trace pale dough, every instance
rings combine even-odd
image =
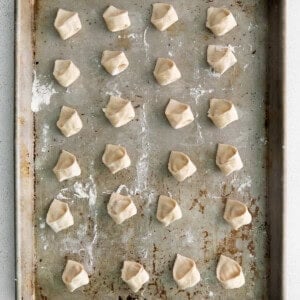
[[[225,72],[237,62],[236,58],[233,53],[231,47],[216,45],[209,45],[207,51],[207,61],[209,65],[213,68],[216,73],[222,74]]]
[[[57,81],[60,85],[66,88],[70,86],[72,84],[78,79],[80,75],[80,71],[74,63],[70,60],[56,60],[55,62],[53,74]]]
[[[139,291],[145,283],[149,281],[149,275],[142,265],[136,262],[132,261],[124,261],[122,271],[121,277],[124,282],[127,283],[131,290],[135,293]]]
[[[125,148],[119,145],[117,145],[107,144],[105,150],[105,151],[102,157],[102,161],[110,171],[113,175],[114,174],[120,171],[125,168],[127,168],[131,165],[131,161],[129,157]]]
[[[135,112],[133,107],[131,101],[115,96],[111,96],[108,104],[107,107],[102,109],[106,117],[114,127],[120,127],[127,124],[129,122],[134,119],[135,115]]]
[[[53,171],[55,174],[59,182],[78,176],[81,174],[81,170],[76,158],[73,154],[64,150],[62,150],[56,165],[53,169]]]
[[[58,9],[57,15],[54,24],[54,26],[60,35],[63,40],[65,40],[71,37],[81,30],[82,26],[81,23],[79,16],[77,12],[68,11],[63,9]]]
[[[83,265],[77,262],[72,260],[68,260],[63,273],[62,275],[62,279],[69,291],[72,292],[78,288],[89,283],[89,279],[88,275],[83,266]]]
[[[127,28],[131,25],[130,19],[128,15],[128,11],[119,9],[111,5],[104,11],[103,17],[106,23],[107,27],[111,32],[115,32],[123,30]]]
[[[177,255],[173,268],[173,277],[177,284],[179,288],[184,290],[192,287],[196,285],[201,279],[200,274],[196,266],[195,261],[187,257],[177,254]]]
[[[178,17],[176,12],[174,8],[171,4],[165,3],[154,3],[153,6],[152,14],[151,19],[152,24],[160,31],[164,31],[170,27],[173,24],[178,21]]]
[[[248,210],[247,206],[242,203],[242,202],[235,200],[228,199],[226,203],[226,205],[224,213],[224,218],[228,223],[232,225],[232,227],[236,230],[243,226],[251,223],[252,219],[252,217]]]
[[[48,211],[46,219],[46,222],[56,233],[73,225],[74,223],[73,217],[70,211],[68,204],[64,202],[54,199],[51,204]]]
[[[231,145],[225,144],[218,144],[218,148],[216,158],[216,164],[225,175],[228,175],[235,171],[237,171],[243,168],[243,164],[238,151],[237,148]]]
[[[176,151],[172,151],[169,158],[168,169],[173,176],[180,182],[191,176],[196,172],[197,168],[187,155],[181,152]]]
[[[210,7],[207,12],[207,18],[206,27],[210,29],[216,36],[222,36],[231,31],[234,27],[238,26],[237,25],[236,21],[232,14],[228,9],[224,8]]]
[[[173,222],[182,218],[182,213],[177,201],[167,196],[161,195],[160,196],[158,202],[157,215],[157,219],[161,222],[166,226],[168,226]]]
[[[221,255],[217,266],[216,272],[217,278],[225,289],[234,289],[239,288],[245,284],[245,279],[241,266],[235,261],[227,256]]]
[[[126,220],[133,216],[137,213],[137,209],[130,196],[125,196],[118,193],[112,193],[109,201],[107,207],[108,213],[115,222],[116,224],[120,224],[122,223]]]
[[[166,58],[158,58],[156,64],[153,74],[159,84],[163,86],[170,84],[181,78],[181,74],[175,63],[175,62],[170,59]]]
[[[129,62],[124,52],[120,51],[113,51],[105,50],[102,55],[101,62],[102,66],[104,67],[107,72],[113,76],[115,76],[126,70],[129,65]]]
[[[234,121],[238,120],[238,115],[234,105],[231,101],[223,99],[218,99],[214,98],[210,100],[210,108],[208,112],[208,116],[212,121],[215,125],[215,126],[219,128],[223,128],[225,127]]]
[[[175,129],[183,128],[184,127],[190,124],[194,120],[194,116],[190,106],[188,105],[173,99],[170,99],[165,111],[165,114],[171,126]]]
[[[57,122],[57,126],[66,137],[69,137],[78,133],[82,128],[82,122],[80,117],[77,111],[71,107],[63,106],[61,110],[59,118]]]

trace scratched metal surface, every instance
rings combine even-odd
[[[266,148],[265,115],[267,12],[266,1],[252,0],[194,1],[172,0],[181,21],[162,34],[150,25],[151,1],[115,0],[113,5],[128,9],[132,24],[128,30],[118,33],[108,33],[101,16],[110,1],[39,0],[36,5],[35,74],[33,89],[34,101],[50,99],[50,103],[41,105],[35,115],[36,142],[35,146],[36,202],[35,224],[37,261],[36,270],[36,291],[38,299],[150,299],[267,299],[268,239],[266,216],[266,185],[265,166]],[[116,226],[106,212],[106,206],[110,193],[121,185],[133,196],[139,213],[121,226]],[[111,126],[100,110],[107,103],[110,94],[116,94],[133,101],[136,111],[136,119],[126,126],[116,129]],[[241,263],[246,277],[246,285],[238,290],[224,290],[217,281],[215,271],[219,254],[226,254]],[[201,283],[186,291],[178,290],[171,273],[176,253],[194,258],[202,278]],[[206,62],[206,49],[209,44],[229,44],[234,47],[238,63],[220,78],[214,76]],[[205,28],[206,10],[210,5],[228,7],[237,19],[238,27],[223,37],[217,39]],[[240,119],[222,130],[216,129],[207,117],[209,101],[211,97],[230,98],[235,103]],[[225,178],[215,166],[216,145],[220,142],[237,145],[245,167],[239,172]],[[53,198],[62,199],[69,203],[75,222],[74,227],[56,234],[45,224],[46,213]],[[124,259],[141,261],[152,278],[138,294],[134,295],[120,279],[121,266]],[[235,233],[222,218],[225,200],[229,197],[240,200],[249,206],[254,222]],[[164,108],[170,98],[182,100],[191,105],[196,117],[192,124],[180,130],[172,130],[164,116]],[[132,160],[131,168],[112,176],[100,161],[106,143],[121,144],[126,147]],[[189,155],[198,168],[198,173],[182,183],[177,183],[166,170],[170,150],[179,150]],[[90,275],[90,284],[70,294],[64,287],[61,276],[67,257],[82,262]],[[79,12],[83,27],[78,35],[66,41],[61,40],[52,25],[59,7]],[[52,171],[62,148],[76,154],[82,169],[82,176],[59,184]],[[169,194],[179,201],[184,217],[166,229],[155,219],[157,199],[160,194]],[[62,136],[55,125],[62,104],[78,109],[84,124],[82,131],[69,139]],[[166,87],[157,86],[152,74],[157,57],[172,57],[182,72],[182,79]],[[55,59],[71,59],[81,70],[81,78],[67,90],[59,86],[51,75]],[[100,65],[100,54],[104,49],[124,50],[130,62],[129,68],[117,77],[109,76]]]

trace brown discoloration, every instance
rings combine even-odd
[[[129,36],[128,38],[128,34],[129,34],[127,30],[125,30],[118,34],[117,33],[116,40],[117,49],[129,50],[131,47],[131,42]]]
[[[26,145],[22,144],[21,147],[21,160],[20,169],[20,173],[22,177],[29,177],[30,175],[30,168],[29,153],[27,149]]]
[[[167,29],[167,33],[171,36],[173,37],[176,36],[185,31],[185,25],[183,21],[179,20]]]
[[[25,123],[26,122],[24,117],[22,116],[18,118],[18,121],[20,125],[24,125]]]

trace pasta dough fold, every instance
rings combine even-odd
[[[176,12],[174,8],[171,4],[163,3],[154,3],[153,6],[152,14],[151,19],[152,24],[160,31],[164,31],[167,29],[176,22],[178,21],[178,17]]]
[[[78,133],[82,128],[82,122],[80,117],[78,113],[75,109],[65,106],[63,106],[60,113],[60,116],[57,122],[57,126],[66,137],[69,137]]]
[[[102,66],[104,67],[107,72],[113,76],[115,76],[126,70],[129,65],[129,62],[124,52],[120,51],[113,51],[105,50],[102,55],[101,62]]]
[[[66,88],[70,86],[72,84],[78,79],[80,75],[80,71],[74,63],[70,60],[56,60],[55,62],[53,74],[57,81],[60,85]]]
[[[158,58],[156,64],[153,74],[159,84],[163,86],[170,84],[181,78],[181,74],[175,63],[175,62],[170,59],[166,58]]]
[[[104,11],[103,17],[106,23],[107,27],[111,32],[115,32],[123,30],[127,28],[131,25],[130,19],[128,15],[128,11],[119,9],[111,5]]]
[[[157,219],[161,222],[166,226],[168,226],[173,222],[182,218],[182,213],[177,201],[169,197],[162,195],[159,198],[158,202],[157,215]]]

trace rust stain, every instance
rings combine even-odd
[[[21,150],[21,161],[20,172],[22,177],[29,177],[30,173],[30,166],[29,157],[29,153],[26,146],[23,144],[22,143]]]
[[[25,123],[26,122],[24,117],[18,117],[18,121],[20,125],[24,125]]]
[[[176,36],[185,31],[185,25],[183,21],[178,21],[175,23],[167,29],[167,33],[171,36],[173,37]]]

